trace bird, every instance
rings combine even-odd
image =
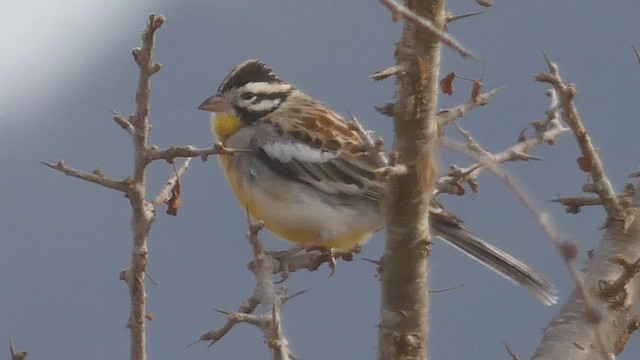
[[[386,190],[385,178],[379,175],[380,163],[367,148],[362,133],[357,131],[340,115],[281,78],[272,68],[261,61],[252,59],[241,62],[225,77],[214,94],[200,103],[199,109],[212,113],[211,120],[212,131],[223,147],[231,150],[218,156],[220,165],[240,205],[255,219],[261,221],[274,235],[304,247],[319,247],[341,251],[348,251],[365,243],[376,232],[384,228],[386,219],[384,201]],[[557,297],[554,285],[526,264],[466,229],[459,218],[445,209],[439,202],[433,200],[429,220],[432,233],[512,282],[523,287],[547,305],[555,304]]]

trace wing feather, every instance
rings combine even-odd
[[[378,200],[383,196],[384,186],[378,179],[375,171],[377,168],[375,158],[367,152],[360,137],[340,116],[321,104],[304,104],[305,101],[314,101],[303,97],[296,105],[297,112],[284,108],[279,109],[268,116],[255,128],[254,145],[262,155],[262,161],[276,173],[289,179],[304,183],[328,194],[339,194]]]

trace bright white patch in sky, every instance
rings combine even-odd
[[[136,15],[137,2],[101,0],[86,1],[78,0],[70,0],[65,2],[45,0],[33,0],[31,1],[3,1],[0,6],[0,73],[0,127],[10,122],[19,122],[24,125],[24,120],[14,114],[23,106],[45,106],[52,103],[65,93],[65,85],[70,83],[78,69],[86,66],[96,55],[95,49],[131,31],[130,26],[140,26],[140,21],[129,21],[130,17]],[[120,19],[118,24],[112,24],[114,18]],[[14,113],[11,117],[3,112]]]

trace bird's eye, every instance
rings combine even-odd
[[[241,99],[246,100],[252,100],[256,98],[256,97],[255,93],[251,92],[245,92],[240,95]]]

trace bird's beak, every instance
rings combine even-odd
[[[215,95],[208,98],[201,103],[198,108],[201,110],[212,112],[224,112],[232,109],[231,108],[227,101],[223,100],[219,95]]]

